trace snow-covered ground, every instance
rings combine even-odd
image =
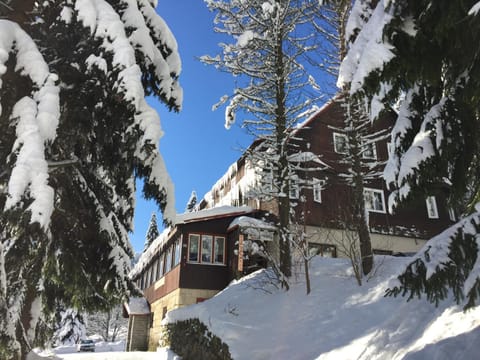
[[[291,359],[300,360],[366,360],[383,359],[428,360],[479,359],[480,345],[480,306],[465,313],[449,299],[437,308],[423,299],[414,299],[407,303],[404,298],[385,298],[383,293],[409,258],[376,257],[377,268],[373,277],[361,287],[357,286],[348,262],[344,259],[315,258],[311,264],[312,292],[306,295],[302,276],[292,282],[290,291],[286,292],[269,284],[263,270],[234,283],[215,297],[205,302],[168,313],[167,320],[185,319],[191,317],[198,317],[229,346],[232,355],[235,360]],[[123,360],[172,360],[179,359],[172,353],[165,349],[155,353],[123,353],[124,342],[113,344],[97,343],[96,354],[76,354],[73,347],[55,348],[56,359],[75,360]]]
[[[115,343],[97,342],[96,344],[96,348],[94,353],[87,352],[77,353],[75,345],[65,345],[49,350],[40,351],[36,354],[31,353],[27,359],[28,360],[110,360],[179,360],[179,357],[169,350],[164,348],[160,349],[156,352],[124,352],[125,346],[125,340],[114,342]]]
[[[314,258],[311,266],[312,282],[312,293],[306,296],[303,280],[300,276],[287,293],[271,286],[261,289],[265,275],[262,271],[234,283],[214,298],[203,303],[169,312],[166,320],[175,320],[198,317],[229,346],[233,358],[237,360],[290,359],[302,360],[317,359],[328,360],[373,359],[444,360],[460,359],[464,360],[479,359],[480,343],[480,306],[466,313],[447,299],[437,308],[423,299],[406,302],[404,298],[385,298],[383,293],[409,258],[375,257],[379,265],[375,275],[361,287],[357,286],[347,259]]]

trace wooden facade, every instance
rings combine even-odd
[[[342,162],[343,156],[336,150],[335,137],[342,134],[343,121],[343,112],[340,103],[331,101],[295,131],[292,142],[295,142],[292,152],[308,152],[315,155],[319,161],[307,164],[308,169],[317,168],[319,170],[297,173],[300,180],[311,184],[317,181],[321,182],[321,200],[315,198],[314,189],[310,186],[301,188],[297,198],[292,199],[299,223],[311,229],[320,228],[340,230],[348,220],[346,205],[351,202],[351,190],[345,183],[341,175],[347,168]],[[366,191],[382,199],[381,209],[369,211],[369,226],[374,242],[374,249],[381,253],[401,251],[408,252],[415,252],[430,238],[442,231],[455,220],[455,216],[447,204],[447,189],[439,185],[422,197],[418,197],[396,209],[393,214],[387,210],[390,193],[385,182],[380,175],[365,185]],[[271,201],[261,201],[244,193],[237,195],[230,192],[237,191],[233,184],[238,184],[249,170],[249,161],[244,155],[236,162],[234,169],[213,187],[209,195],[200,202],[200,208],[210,208],[220,205],[247,205],[277,214],[276,203]],[[373,149],[380,174],[383,170],[383,165],[388,158],[388,139],[386,135],[383,140],[373,143]],[[372,134],[381,130],[388,134],[394,122],[387,117],[381,122],[377,122],[372,128]],[[429,214],[427,207],[427,197],[434,197],[436,215]],[[382,240],[385,235],[396,238],[392,246]],[[330,242],[312,236],[312,242]],[[255,142],[252,147],[257,147],[260,142]],[[224,199],[233,199],[229,204]],[[297,201],[301,197],[304,202]]]

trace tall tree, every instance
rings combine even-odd
[[[358,242],[358,246],[352,247],[359,250],[359,254],[350,251],[348,257],[361,261],[356,266],[362,270],[358,275],[367,274],[373,269],[373,256],[368,221],[368,211],[366,210],[364,188],[366,184],[379,177],[381,164],[377,163],[376,157],[375,144],[382,136],[382,132],[374,132],[369,118],[362,103],[350,96],[349,91],[350,83],[344,83],[337,93],[334,99],[343,109],[344,123],[336,130],[341,134],[345,135],[345,143],[341,152],[343,158],[338,173],[338,180],[347,184],[351,193],[351,201],[347,204],[343,204],[346,230],[357,235],[347,237],[352,241]],[[322,55],[321,70],[337,79],[340,65],[346,55],[348,46],[355,38],[355,29],[362,20],[362,11],[370,9],[368,5],[358,10],[358,3],[353,10],[355,16],[348,17],[352,10],[352,2],[347,0],[330,0],[321,9],[316,26],[321,44],[320,50]],[[362,279],[357,279],[360,283]]]
[[[128,275],[132,253],[127,233],[132,230],[136,177],[144,180],[143,192],[146,197],[155,199],[167,218],[174,215],[173,192],[158,146],[162,133],[157,112],[145,102],[145,95],[156,96],[171,109],[179,111],[182,97],[178,81],[181,66],[175,41],[169,29],[153,8],[155,1],[53,0],[38,2],[13,0],[2,3],[0,26],[0,164],[0,354],[1,359],[23,359],[38,337],[37,327],[48,320],[59,304],[82,311],[106,309],[133,291]]]
[[[219,0],[206,0],[209,9],[215,13],[215,31],[233,38],[232,43],[221,43],[222,53],[218,57],[203,56],[201,60],[237,77],[237,86],[232,96],[224,96],[219,104],[229,101],[225,115],[227,128],[233,124],[237,112],[242,111],[243,115],[254,117],[244,119],[243,124],[259,141],[259,145],[249,155],[253,162],[264,171],[262,192],[261,196],[274,199],[278,205],[279,224],[279,269],[282,276],[289,277],[291,273],[290,230],[292,206],[289,195],[292,189],[291,180],[294,174],[288,160],[290,131],[298,121],[301,114],[311,108],[316,99],[308,90],[317,85],[306,69],[306,58],[308,53],[315,48],[309,27],[319,5],[318,1],[294,0],[235,0],[231,1]],[[287,285],[286,278],[282,278],[283,285]]]
[[[368,100],[374,120],[386,108],[397,105],[397,119],[391,134],[393,147],[383,176],[394,191],[388,202],[391,209],[417,196],[427,196],[433,187],[447,189],[451,204],[467,199],[471,204],[469,211],[454,225],[429,241],[408,266],[397,284],[388,293],[413,296],[425,293],[429,300],[436,303],[446,297],[451,288],[456,300],[468,307],[477,303],[480,292],[480,211],[478,186],[470,186],[469,174],[478,174],[480,165],[478,161],[480,123],[478,106],[480,65],[478,45],[480,38],[479,2],[474,1],[423,1],[380,2],[364,18],[364,25],[357,28],[358,35],[341,67],[339,83],[351,83],[351,95]],[[368,1],[356,1],[361,5]]]
[[[159,234],[156,215],[155,213],[152,213],[148,228],[147,230],[144,248],[143,252],[144,250],[145,252],[148,248],[159,235]]]

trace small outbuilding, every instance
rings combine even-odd
[[[148,347],[149,330],[151,319],[151,313],[150,306],[145,298],[141,297],[130,298],[129,302],[124,304],[123,309],[123,316],[129,319],[128,326],[128,334],[126,346],[126,351],[147,351]]]

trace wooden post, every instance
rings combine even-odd
[[[237,267],[239,272],[243,272],[243,252],[244,240],[244,236],[245,235],[241,234],[239,236],[238,256],[238,263]]]

